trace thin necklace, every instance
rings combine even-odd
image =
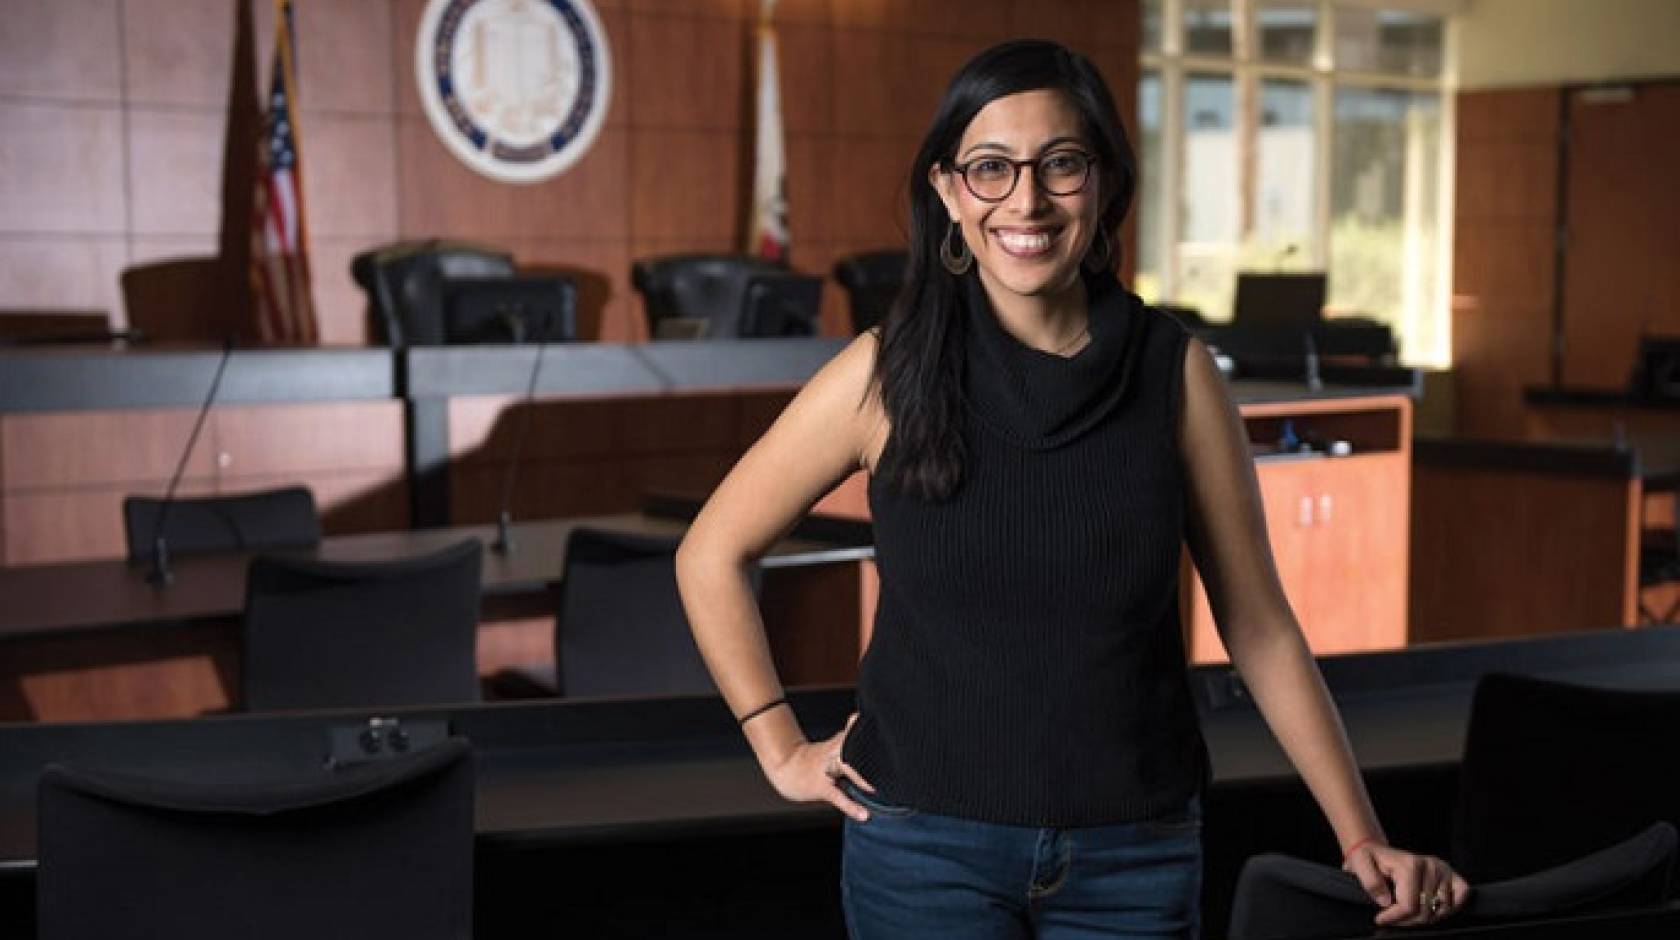
[[[1086,326],[1068,343],[1054,350],[1054,354],[1060,356],[1066,355],[1070,351],[1080,344],[1089,334],[1089,323],[1087,322]]]

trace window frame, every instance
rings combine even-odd
[[[1438,231],[1435,265],[1438,276],[1425,306],[1415,317],[1435,321],[1428,346],[1408,343],[1401,356],[1410,364],[1443,367],[1450,363],[1454,182],[1458,42],[1463,0],[1317,0],[1313,52],[1308,66],[1259,60],[1258,0],[1229,0],[1232,14],[1232,56],[1191,55],[1184,52],[1184,0],[1159,0],[1161,49],[1140,49],[1140,74],[1153,74],[1159,82],[1160,146],[1160,204],[1153,207],[1159,220],[1155,253],[1160,260],[1158,275],[1161,299],[1176,297],[1181,273],[1178,247],[1183,235],[1184,164],[1187,140],[1183,114],[1186,77],[1191,74],[1226,75],[1232,79],[1238,182],[1239,245],[1254,229],[1261,84],[1269,78],[1304,84],[1311,89],[1314,167],[1312,246],[1307,256],[1315,269],[1328,269],[1332,223],[1335,101],[1337,88],[1371,88],[1438,95],[1441,121],[1436,187]],[[1441,70],[1439,76],[1425,77],[1338,68],[1333,58],[1337,8],[1358,8],[1412,12],[1442,17]],[[1409,337],[1418,332],[1396,323],[1397,332]]]

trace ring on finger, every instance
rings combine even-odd
[[[832,779],[838,779],[842,774],[838,755],[832,755],[828,760],[825,769],[825,774]]]

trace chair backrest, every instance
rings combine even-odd
[[[556,621],[555,644],[558,692],[564,696],[601,696],[714,694],[716,690],[689,629],[676,584],[674,559],[679,539],[635,535],[578,528],[569,535]]]
[[[1637,832],[1659,819],[1680,824],[1680,762],[1675,745],[1680,736],[1680,693],[1609,690],[1508,675],[1488,675],[1478,682],[1466,737],[1452,843],[1453,863],[1474,882],[1508,878],[1570,859]]]
[[[164,518],[162,532],[170,555],[180,555],[306,547],[316,545],[321,539],[321,525],[312,493],[307,487],[291,487],[267,491],[212,497],[177,498],[169,502],[166,515],[163,498],[130,496],[123,501],[123,515],[128,557],[133,562],[152,557],[160,514]]]
[[[479,694],[475,657],[483,544],[470,538],[426,556],[374,563],[342,563],[264,555],[253,559],[248,573],[243,645],[242,702],[250,710],[346,707],[383,707],[477,701]]]
[[[440,345],[446,342],[444,284],[451,279],[513,276],[515,269],[511,255],[495,249],[462,242],[428,240],[390,244],[356,254],[351,263],[351,275],[367,294],[374,341],[396,347],[411,345]]]
[[[766,259],[744,254],[688,254],[638,260],[631,265],[632,286],[642,295],[651,335],[657,338],[672,334],[663,326],[669,321],[687,321],[705,324],[703,335],[717,339],[737,336],[745,306],[749,285],[755,275],[786,273],[785,267]]]
[[[1680,832],[1668,822],[1656,822],[1630,838],[1582,857],[1524,876],[1487,884],[1466,912],[1471,919],[1486,922],[1639,907],[1661,903],[1671,897]]]
[[[834,277],[848,293],[853,334],[859,334],[882,323],[901,289],[907,275],[908,253],[902,250],[881,250],[857,254],[841,259],[834,268]]]
[[[1239,875],[1227,934],[1228,940],[1319,940],[1323,938],[1369,936],[1376,908],[1352,875],[1327,865],[1276,853],[1267,853],[1247,859]]]
[[[285,779],[182,781],[93,772],[49,764],[38,785],[38,936],[43,940],[97,937],[239,938],[249,940],[326,936],[466,940],[472,932],[474,776],[471,752],[458,737],[405,757]]]
[[[1464,909],[1440,925],[1451,929],[1647,907],[1663,903],[1669,895],[1679,838],[1673,825],[1658,823],[1624,841],[1557,866],[1512,879],[1476,884]],[[1318,938],[1370,936],[1376,909],[1353,875],[1331,866],[1270,852],[1247,860],[1237,881],[1228,940],[1314,940]]]
[[[444,340],[451,344],[550,342],[563,342],[576,340],[576,285],[567,277],[549,274],[480,278],[452,278],[444,282]]]
[[[735,331],[739,337],[754,338],[816,335],[823,287],[821,278],[789,272],[757,274],[749,281],[744,307]]]

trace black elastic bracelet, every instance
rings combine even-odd
[[[738,725],[743,726],[747,722],[779,706],[787,705],[789,701],[784,697],[779,697],[746,714],[738,719]]]

